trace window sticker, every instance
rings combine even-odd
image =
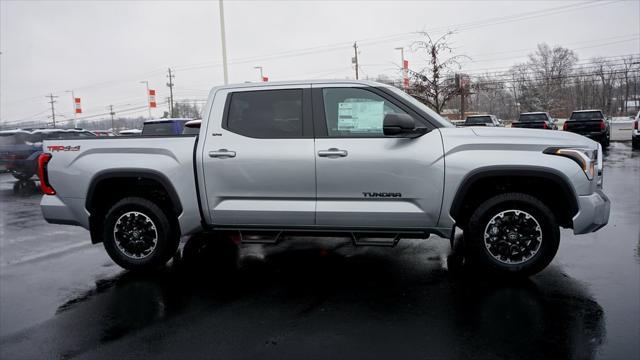
[[[338,103],[338,131],[364,132],[378,132],[383,128],[384,108],[384,101],[363,101],[359,102],[342,102]]]

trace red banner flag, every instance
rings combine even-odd
[[[148,93],[149,103],[149,107],[151,108],[155,108],[157,107],[156,98],[156,94],[155,90],[151,89],[150,88]]]
[[[82,113],[81,104],[81,98],[74,98],[75,112],[77,114],[78,114]]]

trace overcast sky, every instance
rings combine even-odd
[[[483,71],[500,71],[520,62],[542,42],[574,49],[582,62],[594,56],[610,57],[640,53],[640,1],[604,1],[595,3],[551,1],[512,2],[508,1],[240,1],[224,0],[230,82],[258,81],[259,75],[254,66],[260,65],[271,80],[322,78],[354,78],[351,62],[353,41],[358,41],[362,78],[383,75],[399,77],[400,52],[394,47],[406,47],[405,55],[413,69],[425,66],[422,56],[410,50],[412,42],[420,38],[416,31],[427,30],[435,36],[449,30],[459,30],[451,38],[456,53],[472,56],[464,65],[463,70],[474,75]],[[144,79],[158,92],[158,101],[164,101],[169,92],[166,86],[166,71],[169,66],[175,70],[175,99],[204,100],[209,89],[223,82],[218,1],[83,1],[2,1],[0,5],[0,120],[4,124],[24,120],[41,120],[43,126],[50,111],[45,94],[57,94],[56,112],[68,119],[73,117],[70,90],[82,99],[84,116],[103,114],[112,103],[117,114],[147,116]],[[166,107],[162,105],[153,114],[158,117]]]

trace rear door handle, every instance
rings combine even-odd
[[[234,151],[230,151],[226,149],[220,149],[216,151],[211,151],[209,152],[209,156],[213,158],[232,158],[236,156],[236,152]]]
[[[340,157],[346,157],[349,153],[345,150],[341,150],[336,148],[331,148],[327,150],[322,150],[318,151],[318,156],[323,157],[335,158]]]

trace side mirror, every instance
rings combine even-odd
[[[411,138],[420,136],[424,134],[426,129],[422,128],[416,128],[414,119],[410,115],[404,114],[386,114],[383,120],[383,132],[385,136],[398,137],[407,137]]]

